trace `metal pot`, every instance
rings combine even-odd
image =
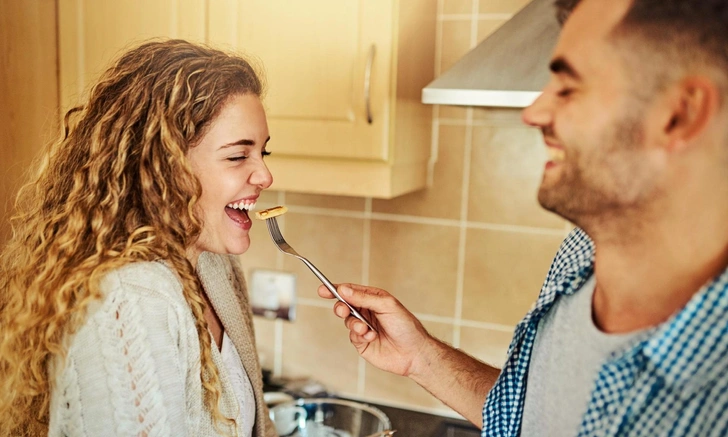
[[[362,437],[391,435],[391,425],[387,416],[380,410],[368,405],[356,402],[332,398],[306,398],[279,404],[270,409],[270,415],[276,427],[277,432],[280,437]]]

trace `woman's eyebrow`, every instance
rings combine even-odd
[[[256,144],[254,140],[248,139],[241,139],[234,142],[226,144],[220,147],[220,149],[228,148],[229,147],[242,145],[245,146],[253,146]],[[270,136],[265,140],[264,144],[267,144],[270,140]]]
[[[246,139],[241,139],[224,145],[219,148],[222,149],[230,147],[242,145],[245,146],[252,146],[256,145],[254,140]]]

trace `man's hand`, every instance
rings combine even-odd
[[[345,304],[338,302],[334,305],[334,313],[345,321],[346,327],[350,330],[349,339],[362,357],[376,367],[403,376],[408,376],[417,371],[418,356],[421,356],[430,343],[435,341],[427,332],[419,320],[388,292],[377,288],[351,284],[340,284],[337,289],[338,293],[354,307],[358,309],[363,317],[376,329],[376,333],[372,331],[362,322],[353,316]],[[320,296],[326,298],[334,298],[331,292],[322,285],[318,290]]]
[[[362,357],[377,368],[410,378],[477,426],[482,427],[482,409],[487,394],[499,375],[498,370],[430,336],[418,319],[387,291],[371,287],[343,283],[337,287],[338,293],[364,317],[378,332],[373,332],[362,322],[350,314],[349,308],[341,302],[335,302],[334,311],[337,316],[345,320],[351,342]],[[322,298],[335,298],[329,290],[322,286],[317,291]]]

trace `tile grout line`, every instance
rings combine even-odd
[[[523,226],[515,225],[495,224],[480,222],[467,222],[468,228],[470,229],[487,230],[505,232],[509,232],[529,234],[534,234],[548,236],[562,236],[564,232],[557,228],[542,228]]]
[[[467,229],[467,224],[470,180],[472,145],[472,132],[473,108],[469,106],[466,110],[465,141],[463,156],[463,171],[461,191],[461,205],[459,223],[458,254],[456,281],[455,312],[453,326],[453,346],[459,349],[461,340],[461,324],[463,309],[464,281]],[[476,45],[478,22],[477,20],[478,0],[472,0],[473,6],[473,14],[471,14],[470,45],[471,49]]]
[[[501,120],[493,119],[486,119],[473,120],[472,122],[473,126],[492,127],[496,128],[505,127],[521,127],[525,129],[535,129],[524,125],[520,120],[508,119]],[[467,120],[456,118],[442,118],[438,121],[441,125],[452,126],[463,126],[467,124]]]
[[[363,242],[362,265],[362,276],[361,278],[362,284],[368,284],[370,279],[370,265],[371,243],[371,225],[372,203],[372,198],[365,198],[364,216],[363,225]],[[357,393],[360,397],[364,395],[366,384],[366,361],[361,357],[358,358],[358,370]]]
[[[510,325],[463,319],[459,322],[463,326],[505,332],[513,332],[515,325]],[[455,324],[455,318],[417,312],[414,313],[417,318],[423,321],[445,324]],[[296,304],[303,306],[327,309],[331,308],[330,303],[314,298],[299,298]]]
[[[479,10],[479,0],[472,0],[471,28],[471,32],[470,49],[472,50],[477,44],[478,33]],[[506,18],[499,17],[498,19],[509,19],[511,14],[506,14],[510,16]],[[472,116],[467,118],[471,119],[470,120],[472,123]],[[490,15],[497,15],[495,14],[487,14]],[[472,110],[472,107],[467,108]],[[503,13],[499,15],[504,15]]]
[[[461,320],[461,326],[474,328],[483,329],[494,331],[505,332],[512,334],[515,330],[515,325],[506,325],[488,322],[484,322],[468,320]]]
[[[440,134],[439,113],[439,105],[433,105],[432,112],[432,124],[431,135],[430,154],[427,166],[427,173],[426,188],[432,188],[434,184],[434,178],[435,168],[439,155],[439,138]]]
[[[363,229],[363,244],[362,267],[362,277],[361,279],[363,284],[368,284],[370,279],[370,266],[371,244],[371,231],[372,209],[372,198],[365,198],[365,205]]]
[[[466,225],[470,229],[492,230],[497,231],[535,234],[542,235],[554,235],[563,236],[563,228],[532,227],[528,226],[466,221]],[[452,219],[436,218],[404,215],[402,214],[380,213],[372,212],[370,218],[374,220],[399,222],[416,224],[461,227],[461,219]],[[360,219],[365,218],[365,213],[358,211],[346,211],[326,208],[299,206],[288,206],[289,211],[302,214],[319,215],[330,217],[342,217]],[[276,206],[272,204],[261,204],[261,208],[271,206]]]

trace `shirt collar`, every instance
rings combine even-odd
[[[666,384],[673,386],[686,396],[690,396],[726,369],[725,358],[728,354],[728,268],[700,289],[686,305],[668,320],[650,331],[650,335],[625,355],[635,357],[640,352],[663,378]],[[544,291],[536,305],[538,313],[547,311],[559,295],[571,295],[578,291],[593,273],[596,247],[583,230],[575,228],[560,247],[544,284]]]
[[[664,379],[666,384],[673,386],[684,396],[690,396],[711,381],[715,381],[720,373],[727,367],[725,358],[728,354],[728,268],[712,280],[693,296],[686,306],[661,325],[656,328],[654,334],[644,342],[642,352],[656,370]]]
[[[581,228],[575,228],[567,237],[561,245],[556,255],[548,273],[535,309],[548,310],[559,295],[570,295],[578,291],[592,274],[594,269],[595,247],[593,242]]]
[[[592,274],[594,269],[595,250],[595,246],[593,242],[582,229],[576,228],[567,238],[562,245],[557,254],[554,266],[554,277],[552,283],[556,285],[555,293],[569,295],[577,292]]]

